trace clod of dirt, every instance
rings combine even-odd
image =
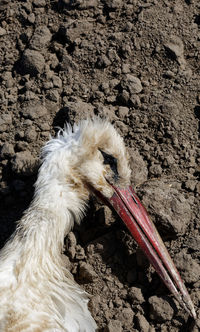
[[[121,83],[121,87],[127,91],[131,92],[129,93],[132,94],[137,94],[141,92],[143,88],[142,89],[142,85],[140,79],[131,74],[127,74],[122,80]]]
[[[189,201],[184,196],[184,195],[175,188],[169,183],[162,182],[162,181],[157,180],[150,183],[146,184],[142,190],[144,195],[143,196],[143,202],[150,213],[155,215],[156,221],[156,225],[164,230],[168,236],[180,235],[184,234],[189,223],[191,218],[191,209]]]
[[[150,317],[152,320],[156,320],[160,322],[163,322],[171,320],[173,316],[174,312],[174,311],[171,305],[170,304],[169,299],[165,297],[163,297],[153,296],[149,298],[150,310]]]
[[[136,326],[139,330],[141,332],[150,332],[150,325],[149,323],[144,316],[139,313],[135,316],[136,320]],[[153,332],[154,329],[151,329],[151,332]]]
[[[128,153],[129,151],[130,161],[130,166],[132,170],[131,178],[131,182],[134,186],[137,185],[141,184],[147,180],[148,172],[146,164],[143,158],[140,154],[139,151],[133,148],[129,148]]]
[[[0,36],[2,36],[6,34],[6,30],[4,28],[0,27]]]
[[[32,155],[30,151],[20,151],[22,152],[17,152],[11,161],[11,165],[12,169],[13,172],[19,175],[29,176],[34,173],[35,167],[37,162],[35,158]]]
[[[6,158],[7,157],[9,158],[14,156],[15,152],[14,151],[13,145],[9,143],[5,142],[7,143],[4,143],[1,150],[1,154],[0,155],[2,159]]]
[[[23,117],[26,118],[33,120],[38,119],[46,115],[47,115],[47,110],[45,106],[39,101],[31,100],[33,101],[25,102],[23,105],[21,111]]]
[[[78,71],[78,64],[75,63],[75,61],[73,61],[71,56],[64,50],[62,52],[60,65],[60,69],[63,71],[64,71],[68,73],[72,73],[74,71]]]
[[[104,332],[122,332],[122,326],[120,321],[118,320],[110,320],[107,327],[104,330]]]
[[[38,27],[37,27],[32,38],[30,42],[30,49],[36,50],[39,51],[46,47],[50,41],[52,37],[51,33],[47,27],[45,26],[40,26]]]
[[[86,283],[91,282],[97,279],[97,275],[94,270],[92,266],[90,264],[83,262],[79,262],[79,278],[81,282]]]
[[[127,107],[121,106],[120,108],[119,106],[118,113],[119,117],[122,119],[124,119],[127,115],[128,117],[129,112],[129,108]]]
[[[182,277],[185,282],[189,283],[193,283],[198,281],[200,278],[200,267],[198,263],[194,260],[190,254],[187,254],[185,250],[177,254],[176,254],[174,258],[175,264],[180,272]]]
[[[76,101],[66,103],[64,108],[59,111],[58,117],[63,119],[62,126],[64,123],[65,122],[70,120],[68,119],[74,119],[75,122],[77,122],[82,119],[94,115],[94,107],[89,103],[84,102],[81,100],[77,99]],[[59,118],[58,121],[59,123]]]
[[[41,54],[37,51],[29,49],[27,49],[25,50],[20,63],[20,72],[24,73],[25,74],[29,74],[33,76],[36,76],[37,74],[41,74],[43,71],[45,63],[45,60],[42,54]]]
[[[128,297],[130,298],[134,305],[135,304],[139,304],[137,303],[141,304],[144,303],[145,300],[144,299],[141,289],[136,287],[131,287],[129,293],[128,292]]]
[[[70,258],[73,259],[74,259],[76,252],[76,247],[77,241],[75,236],[73,232],[71,232],[68,234],[67,241],[67,254],[69,254]]]
[[[181,66],[181,67],[185,67],[186,63],[184,56],[184,46],[182,40],[177,36],[171,36],[171,37],[168,42],[166,42],[164,46],[165,46],[167,50],[168,50],[174,55],[178,62]]]
[[[12,114],[8,113],[2,113],[0,117],[0,132],[3,132],[7,130],[9,125],[13,124],[12,123]]]
[[[106,3],[106,4],[108,8],[113,10],[121,7],[122,6],[122,2],[119,0],[107,0]]]

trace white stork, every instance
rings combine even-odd
[[[64,130],[60,130],[56,138],[51,139],[44,147],[42,151],[42,161],[35,187],[35,192],[33,200],[18,224],[15,232],[0,253],[0,332],[94,332],[97,326],[88,309],[88,296],[73,279],[70,273],[66,268],[62,253],[64,238],[73,227],[74,221],[79,222],[83,216],[90,195],[97,195],[116,210],[163,280],[179,301],[194,318],[196,317],[194,307],[185,287],[164,245],[146,212],[130,185],[130,177],[129,158],[122,139],[115,129],[108,121],[95,118],[91,120],[84,120],[72,128],[68,125]]]

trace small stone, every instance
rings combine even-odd
[[[169,321],[172,319],[174,312],[174,311],[170,304],[168,299],[164,297],[153,296],[149,298],[150,310],[150,318],[159,322],[162,322]]]
[[[21,71],[25,74],[30,74],[34,76],[38,74],[41,74],[43,71],[45,63],[45,60],[43,56],[37,51],[29,49],[26,49],[22,57],[21,62]]]

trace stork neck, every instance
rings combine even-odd
[[[79,198],[78,193],[66,184],[64,188],[55,180],[43,182],[38,178],[35,187],[36,187],[33,201],[18,224],[17,233],[17,237],[22,254],[24,252],[27,258],[31,260],[33,265],[38,264],[38,260],[42,261],[46,267],[46,262],[52,266],[49,262],[57,264],[56,261],[60,261],[63,246],[64,238],[74,225],[74,219],[79,220],[84,211],[84,201]]]

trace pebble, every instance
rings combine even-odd
[[[35,50],[27,49],[24,52],[24,53],[21,60],[21,71],[26,74],[30,74],[33,76],[40,74],[43,72],[45,64],[45,60],[42,54]]]
[[[174,312],[174,311],[167,298],[163,297],[153,296],[149,298],[150,310],[150,317],[152,320],[156,320],[160,322],[170,321],[172,319]]]

